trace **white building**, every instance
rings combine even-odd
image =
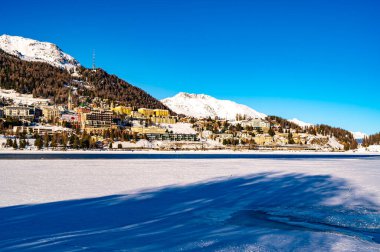
[[[244,128],[248,126],[250,127],[257,128],[268,128],[270,127],[270,123],[261,119],[259,119],[255,118],[257,119],[244,120],[236,122],[236,123],[240,123],[240,125]]]
[[[8,107],[4,107],[4,116],[7,117],[16,118],[22,120],[22,119],[27,120],[33,120],[35,115],[35,111],[33,107],[14,106],[6,106]]]
[[[54,133],[70,132],[73,130],[71,129],[59,126],[55,126],[45,125],[43,126],[28,126],[30,127],[24,126],[14,126],[13,128],[13,132],[16,133],[17,131],[20,132],[32,133],[33,134],[35,133],[39,135],[45,135],[46,132],[48,135],[52,135]]]

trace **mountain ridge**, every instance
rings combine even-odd
[[[51,99],[54,103],[61,104],[66,103],[69,91],[73,93],[73,99],[78,105],[81,99],[85,100],[97,97],[111,100],[119,104],[128,106],[165,109],[169,109],[155,98],[140,88],[129,83],[112,74],[108,74],[105,70],[98,68],[96,70],[88,69],[82,66],[74,59],[75,64],[67,68],[63,66],[58,66],[53,62],[45,62],[48,60],[31,60],[16,53],[17,49],[17,45],[12,45],[7,48],[14,48],[13,53],[9,53],[0,48],[0,88],[10,90],[12,89],[21,94],[33,94],[33,97]],[[55,48],[59,47],[47,42],[41,42],[51,44]],[[25,42],[20,44],[24,46]]]
[[[314,125],[313,124],[302,121],[296,118],[292,118],[294,119],[289,119],[287,120],[298,125],[303,128],[305,127],[309,127]]]
[[[52,43],[48,42],[43,42],[32,39],[19,36],[13,36],[5,34],[0,36],[0,49],[23,60],[28,61],[44,62],[56,67],[62,68],[72,72],[74,72],[76,68],[81,66],[79,62],[75,58],[68,54],[64,52],[56,45]]]
[[[236,102],[228,100],[218,99],[206,94],[194,94],[183,92],[181,92],[172,97],[166,98],[161,100],[162,103],[178,114],[182,114],[188,116],[199,118],[215,117],[222,118],[230,120],[235,120],[237,115],[244,116],[252,118],[265,118],[266,115],[255,110],[245,105],[236,103]]]

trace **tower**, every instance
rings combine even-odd
[[[71,90],[69,90],[68,99],[68,103],[67,108],[68,106],[68,110],[72,110],[73,109],[72,104]]]
[[[96,69],[96,63],[95,58],[96,60],[95,55],[96,57],[95,53],[95,49],[93,50],[92,61],[92,70],[95,71]]]

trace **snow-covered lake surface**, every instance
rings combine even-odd
[[[127,159],[49,160],[0,160],[0,251],[196,251],[200,250],[221,251],[380,251],[380,158],[375,156],[370,158],[352,157],[341,159],[332,158],[306,159],[302,158],[280,159],[173,159],[161,160]]]

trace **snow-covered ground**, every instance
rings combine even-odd
[[[37,98],[33,98],[33,95],[31,94],[21,94],[12,89],[6,90],[8,89],[1,89],[0,87],[0,98],[12,99],[16,105],[17,104],[31,105],[40,103],[41,104],[46,104],[50,102],[50,100],[49,99]]]
[[[298,125],[303,128],[313,126],[313,124],[302,121],[296,118],[292,118],[294,119],[289,119],[288,121],[292,122]]]
[[[336,138],[333,136],[334,137],[330,137],[328,141],[328,145],[332,147],[335,150],[343,150],[344,148],[344,146],[338,142]]]
[[[380,184],[379,156],[374,158],[328,159],[252,159],[132,160],[0,160],[0,251],[24,251],[28,250],[49,251],[179,251],[183,250],[242,251],[380,251]]]
[[[364,137],[368,136],[368,134],[361,132],[351,132],[353,135],[355,139],[364,139]]]
[[[362,147],[358,148],[357,152],[361,153],[372,152],[380,152],[380,145],[371,145],[367,147]]]
[[[184,123],[178,122],[180,123],[170,124],[160,124],[160,126],[166,129],[170,132],[172,131],[175,134],[195,134],[197,133],[192,126],[192,124],[188,123]]]
[[[241,115],[241,116],[245,115],[252,118],[265,118],[266,115],[255,110],[245,105],[241,104],[228,100],[223,100],[217,99],[211,96],[203,94],[192,94],[181,92],[176,95],[172,97],[161,100],[162,104],[163,103],[176,113],[185,115],[197,118],[206,118],[210,117],[213,118],[217,117],[221,118],[225,118],[229,120],[235,120],[237,114]]]
[[[69,55],[63,52],[57,45],[47,42],[42,42],[35,40],[18,36],[12,36],[4,34],[0,36],[0,48],[6,52],[15,56],[23,60],[30,61],[34,61],[43,62],[47,63],[56,67],[63,68],[68,70],[73,69],[80,66],[79,62]]]

